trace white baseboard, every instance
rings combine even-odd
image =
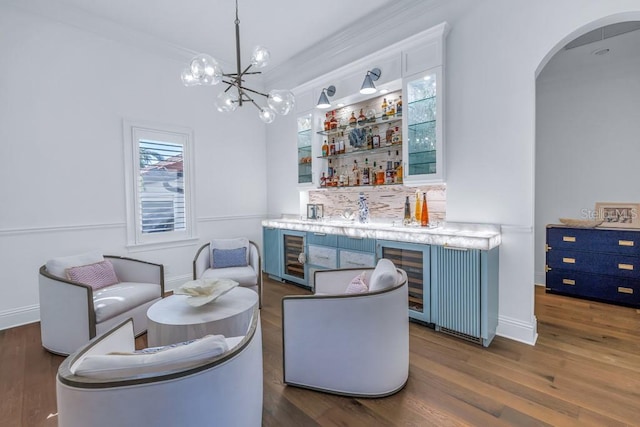
[[[0,330],[7,329],[31,323],[37,322],[40,320],[39,305],[30,305],[32,306],[27,306],[0,312]]]
[[[497,335],[527,344],[531,345],[535,345],[538,336],[537,331],[537,320],[534,315],[534,323],[529,323],[516,319],[511,318],[504,316],[499,316],[497,331]]]

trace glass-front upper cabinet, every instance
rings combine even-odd
[[[311,184],[313,180],[312,163],[312,142],[313,138],[312,127],[312,114],[310,113],[297,118],[297,130],[298,128],[297,139],[298,167],[298,184]]]
[[[444,182],[444,171],[442,117],[442,102],[443,98],[442,67],[436,67],[426,71],[403,79],[403,87],[404,99],[406,99],[405,118],[403,122],[405,141],[403,146],[404,170],[404,182],[408,184],[418,184],[440,182]]]

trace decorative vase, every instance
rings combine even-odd
[[[359,208],[359,212],[358,218],[360,223],[368,223],[369,219],[369,210],[367,202],[367,201],[365,196],[363,192],[359,193],[359,203],[358,201]]]

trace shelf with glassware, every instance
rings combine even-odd
[[[298,129],[297,137],[298,163],[298,184],[307,184],[313,182],[312,165],[312,142],[313,138],[312,127],[312,116],[311,113],[298,117],[297,121]]]
[[[406,138],[403,148],[404,168],[404,182],[413,184],[444,182],[443,138],[442,125],[442,102],[443,96],[442,73],[441,67],[436,67],[428,71],[404,79],[403,83],[407,101],[407,106],[403,128]]]
[[[320,187],[348,187],[401,184],[403,176],[402,169],[402,103],[399,91],[335,110],[327,113],[323,130],[316,133],[322,136],[321,155],[316,158],[324,160],[320,181]],[[376,111],[369,106],[380,104],[380,110]]]

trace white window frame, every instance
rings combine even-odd
[[[194,144],[193,131],[189,128],[124,119],[123,123],[125,172],[125,185],[128,247],[156,245],[171,246],[197,240],[194,201],[195,188],[194,183]],[[139,220],[140,212],[139,177],[140,175],[139,144],[141,140],[163,141],[182,145],[183,151],[183,170],[186,226],[184,230],[177,230],[154,233],[142,233],[142,226]]]

